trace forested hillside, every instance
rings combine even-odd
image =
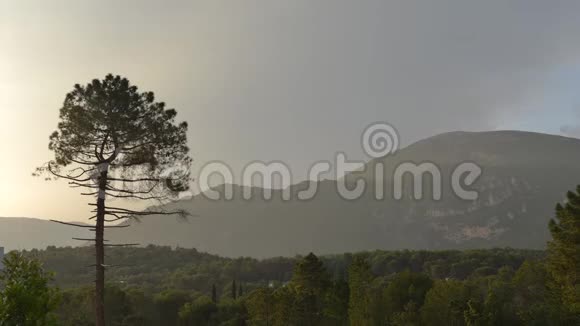
[[[108,273],[110,283],[122,284],[128,287],[135,286],[146,290],[151,293],[173,288],[209,294],[213,283],[221,290],[227,288],[233,279],[248,286],[266,284],[270,282],[284,283],[290,281],[295,264],[305,257],[299,256],[291,258],[280,257],[267,259],[241,258],[227,258],[200,252],[195,249],[149,246],[145,248],[110,248],[107,254],[111,267]],[[508,266],[514,270],[519,268],[524,261],[543,259],[545,251],[506,249],[447,251],[375,251],[362,253],[321,256],[320,258],[332,279],[342,279],[346,277],[348,268],[354,256],[361,255],[366,256],[373,274],[380,276],[387,276],[407,270],[414,272],[427,274],[436,279],[465,279],[474,274],[482,275],[495,274],[500,268]],[[64,289],[89,284],[94,272],[87,266],[91,264],[92,247],[66,248],[49,247],[45,250],[26,251],[27,255],[37,258],[44,263],[46,269],[55,272],[57,285]]]
[[[536,311],[530,310],[528,304],[542,304],[546,274],[543,251],[505,249],[458,251],[378,251],[316,257],[313,253],[304,257],[263,259],[243,258],[231,259],[199,252],[194,249],[173,249],[166,247],[150,246],[146,248],[111,248],[108,253],[110,263],[106,303],[110,325],[346,325],[354,318],[389,321],[390,325],[403,325],[397,322],[427,320],[426,325],[447,325],[449,318],[456,319],[455,325],[464,325],[464,312],[473,310],[473,314],[482,314],[484,309],[510,309],[493,318],[511,318],[510,322],[522,322],[527,318],[537,318]],[[63,301],[57,313],[62,325],[92,325],[91,312],[92,289],[89,284],[94,276],[89,267],[91,260],[91,248],[60,248],[50,247],[45,250],[27,251],[26,256],[39,258],[47,269],[55,272],[55,283],[63,290]],[[366,325],[352,322],[349,325]]]

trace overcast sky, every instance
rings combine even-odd
[[[404,144],[445,131],[519,129],[580,137],[580,7],[580,1],[464,1],[385,1],[292,0],[280,1],[16,1],[0,0],[0,205],[0,216],[20,216],[85,220],[88,207],[76,190],[67,189],[65,182],[49,183],[30,177],[33,169],[52,158],[47,148],[49,134],[55,129],[62,100],[75,83],[84,83],[110,73],[124,75],[143,90],[154,91],[158,99],[177,109],[181,119],[190,122],[189,140],[196,168],[210,160],[223,160],[237,169],[251,160],[281,160],[291,164],[295,176],[301,177],[312,162],[331,158],[336,151],[343,151],[353,158],[364,158],[359,145],[361,131],[372,121],[387,121],[397,127]]]

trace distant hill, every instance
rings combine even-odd
[[[242,200],[243,186],[234,185],[234,201],[211,201],[200,194],[191,200],[172,203],[162,209],[184,208],[197,216],[185,220],[169,216],[149,216],[133,222],[130,228],[107,230],[107,238],[117,242],[178,246],[230,257],[244,256],[265,257],[303,254],[313,251],[319,254],[326,254],[378,249],[390,250],[401,249],[460,249],[504,247],[543,249],[549,237],[546,225],[552,216],[555,203],[564,199],[565,192],[580,184],[580,140],[552,135],[516,131],[478,132],[455,132],[438,135],[415,143],[399,151],[394,155],[368,162],[366,171],[347,176],[349,180],[355,176],[372,180],[369,172],[377,162],[385,163],[386,170],[387,199],[376,201],[370,193],[355,201],[345,201],[336,193],[336,182],[329,180],[319,182],[319,192],[313,200],[282,202],[279,190],[275,191],[272,200],[266,201],[255,195],[251,201]],[[0,245],[12,249],[44,248],[48,245],[65,246],[82,244],[70,237],[90,237],[85,230],[61,225],[44,220],[20,218],[0,218]],[[389,189],[394,169],[401,162],[418,162],[432,161],[441,168],[444,184],[443,197],[441,201],[409,199],[413,189],[407,184],[404,199],[399,201],[391,199]],[[465,161],[472,161],[483,167],[483,174],[472,187],[480,192],[479,200],[468,202],[459,200],[449,189],[449,173],[456,165]],[[293,193],[306,187],[306,182],[290,187]],[[253,188],[259,194],[261,189]]]
[[[401,162],[434,162],[442,169],[444,184],[443,198],[439,201],[409,199],[413,189],[407,185],[404,200],[395,201],[387,194],[387,199],[377,201],[369,193],[359,200],[345,201],[337,195],[335,181],[320,181],[318,194],[314,199],[305,202],[294,200],[287,202],[280,200],[280,191],[275,191],[273,200],[267,201],[256,195],[250,202],[241,198],[242,186],[234,186],[235,199],[231,201],[210,201],[200,194],[191,200],[170,204],[166,209],[183,208],[198,216],[185,220],[164,216],[152,216],[131,223],[132,227],[108,232],[113,241],[133,242],[197,248],[202,251],[228,256],[251,256],[260,257],[301,254],[313,251],[320,253],[336,253],[375,249],[456,249],[497,247],[544,248],[548,238],[547,225],[557,201],[563,201],[565,192],[580,183],[580,140],[552,135],[514,131],[491,132],[456,132],[439,135],[415,143],[384,159],[369,161],[367,171],[355,175],[372,180],[368,173],[378,161],[384,163],[387,170],[385,184],[391,186],[394,168]],[[483,173],[473,187],[481,193],[478,200],[470,202],[462,201],[455,197],[449,187],[449,176],[454,166],[465,161],[472,161],[483,167]],[[293,193],[307,186],[306,182],[292,187]]]
[[[43,249],[49,246],[56,246],[60,247],[67,246],[78,246],[83,243],[73,240],[72,237],[76,237],[85,238],[90,237],[90,232],[73,227],[69,227],[45,220],[32,218],[0,217],[0,246],[4,247],[8,250],[35,249]]]

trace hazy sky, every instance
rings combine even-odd
[[[359,143],[361,130],[372,121],[384,120],[398,127],[404,144],[442,132],[457,130],[519,129],[580,136],[580,1],[488,1],[386,1],[291,0],[235,1],[0,1],[0,216],[21,216],[83,220],[89,215],[85,200],[63,182],[48,183],[30,176],[33,169],[52,158],[47,148],[49,134],[56,128],[59,105],[75,83],[85,83],[108,73],[121,74],[143,89],[155,91],[157,98],[178,110],[180,118],[190,123],[189,137],[196,168],[210,160],[224,160],[236,168],[251,160],[282,160],[292,165],[295,176],[301,177],[312,162],[330,158],[338,149],[355,158],[364,158]]]

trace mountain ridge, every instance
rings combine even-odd
[[[68,246],[78,246],[82,243],[71,238],[79,236],[85,238],[90,237],[91,233],[87,230],[79,230],[79,228],[70,227],[56,223],[46,219],[27,217],[0,217],[0,246],[4,246],[7,251],[12,250],[20,250],[43,249],[49,246],[65,247]],[[72,222],[70,223],[87,224],[83,222]]]
[[[417,201],[408,199],[412,192],[406,186],[404,200],[394,201],[387,192],[387,198],[377,201],[368,192],[355,201],[345,201],[336,194],[336,180],[318,180],[319,190],[315,198],[304,202],[295,200],[283,201],[280,197],[281,189],[272,189],[272,199],[267,201],[256,195],[249,201],[240,200],[244,185],[234,185],[234,201],[212,201],[199,194],[192,199],[167,204],[167,209],[184,209],[196,215],[185,220],[164,216],[153,216],[130,222],[132,228],[107,230],[108,237],[114,242],[167,245],[177,247],[192,247],[214,254],[233,257],[242,256],[266,257],[295,255],[314,251],[324,254],[380,249],[388,250],[405,249],[465,249],[503,247],[543,249],[548,239],[547,225],[556,203],[563,200],[566,192],[580,183],[580,139],[530,132],[505,130],[484,132],[451,132],[439,134],[416,142],[387,157],[370,160],[366,165],[368,173],[378,161],[385,164],[385,183],[400,162],[435,162],[446,175],[458,162],[473,161],[483,166],[483,174],[473,186],[479,193],[478,200],[470,202],[460,200],[451,193],[448,185],[444,185],[442,201],[424,199]],[[26,236],[22,238],[39,240],[28,244],[22,239],[12,239],[17,246],[11,246],[6,243],[8,229],[5,220],[0,219],[0,242],[7,247],[28,249],[37,246],[41,249],[47,245],[80,245],[81,243],[65,240],[82,235],[82,230],[52,223],[46,237]],[[290,186],[293,195],[313,182],[306,180]],[[356,172],[346,176],[370,178],[365,172]],[[223,185],[212,188],[223,192]],[[259,194],[261,187],[251,187]],[[34,232],[20,228],[20,232]]]
[[[405,200],[399,201],[388,198],[377,202],[367,193],[359,199],[352,201],[342,200],[336,193],[336,180],[318,181],[319,191],[314,199],[304,202],[293,200],[287,202],[280,199],[281,189],[275,189],[271,200],[267,201],[256,195],[249,201],[240,200],[244,185],[234,185],[234,201],[210,201],[202,195],[195,196],[192,200],[171,204],[167,207],[185,209],[199,215],[186,222],[177,222],[159,217],[147,218],[127,229],[115,231],[120,239],[136,242],[191,247],[226,256],[247,255],[261,257],[302,254],[312,250],[330,254],[345,251],[380,249],[466,249],[508,246],[519,248],[543,249],[548,238],[547,224],[556,202],[563,200],[565,192],[580,183],[580,167],[574,163],[580,161],[580,139],[520,131],[494,131],[490,132],[463,132],[445,133],[414,143],[387,157],[371,160],[366,165],[368,172],[378,162],[385,163],[386,181],[400,162],[435,162],[445,174],[462,161],[474,161],[483,165],[483,174],[474,186],[481,195],[475,203],[458,200],[451,192],[448,185],[443,188],[443,200],[407,200],[412,191],[405,192]],[[293,192],[305,187],[309,180],[290,186]],[[369,177],[363,172],[356,172],[346,177]],[[172,235],[164,238],[163,233]]]

